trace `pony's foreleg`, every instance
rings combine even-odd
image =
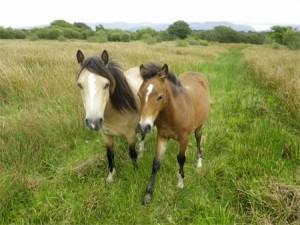
[[[183,183],[184,177],[184,166],[186,159],[186,158],[185,154],[189,139],[189,135],[186,135],[186,136],[182,138],[179,140],[180,148],[179,154],[177,156],[177,160],[179,164],[178,182],[177,185],[178,188],[183,188],[184,186],[184,181]]]
[[[135,148],[136,142],[136,135],[137,134],[133,133],[129,135],[128,134],[127,138],[129,146],[129,155],[132,160],[134,168],[135,170],[137,167],[137,153]]]
[[[112,182],[113,180],[113,175],[117,172],[115,171],[114,156],[114,152],[113,148],[114,144],[113,139],[111,136],[108,136],[102,133],[102,136],[106,145],[106,150],[108,163],[108,167],[109,173],[108,172],[107,182]]]
[[[202,134],[201,127],[198,127],[194,132],[196,140],[197,148],[197,153],[196,157],[197,159],[196,164],[196,168],[198,168],[202,167],[202,159],[201,148],[200,144],[202,136]]]
[[[163,158],[166,148],[167,139],[157,136],[157,145],[155,158],[154,158],[152,166],[152,173],[146,189],[146,194],[143,200],[143,204],[146,204],[150,202],[152,194],[154,190],[154,185],[157,173],[159,171],[162,158]]]

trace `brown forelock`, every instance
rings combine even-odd
[[[143,64],[143,69],[140,70],[143,80],[146,80],[154,77],[159,75],[162,70],[162,65],[161,65],[157,63],[150,63],[146,64]],[[181,84],[177,77],[173,72],[174,71],[169,70],[168,73],[167,80],[168,80],[172,83],[177,86],[181,86]]]

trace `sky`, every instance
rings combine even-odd
[[[142,22],[161,23],[172,23],[181,20],[188,22],[198,22],[225,21],[237,24],[248,24],[257,30],[262,30],[274,25],[300,25],[300,3],[296,0],[211,0],[143,0],[63,0],[8,0],[2,2],[0,8],[0,26],[6,27],[19,28],[49,25],[53,20],[62,19],[68,22],[101,23],[121,22],[138,23]]]

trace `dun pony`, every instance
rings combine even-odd
[[[134,168],[136,165],[137,153],[135,149],[136,139],[136,134],[140,117],[140,102],[137,93],[142,82],[138,67],[130,69],[123,73],[119,65],[110,59],[106,50],[101,54],[86,58],[80,49],[76,56],[81,68],[77,80],[77,84],[80,89],[85,111],[85,122],[87,127],[91,130],[100,131],[106,145],[106,149],[109,172],[107,180],[111,182],[115,173],[114,152],[114,145],[113,136],[126,136],[129,146],[129,154],[133,162]],[[140,150],[143,150],[144,135],[142,133],[142,141],[140,145]]]

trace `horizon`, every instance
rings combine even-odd
[[[18,29],[30,29],[49,26],[53,21],[60,20],[64,20],[69,23],[71,24],[80,22],[84,23],[89,26],[94,25],[92,26],[101,25],[105,25],[109,24],[111,25],[120,23],[136,25],[143,24],[150,24],[154,25],[167,24],[172,24],[177,21],[179,20],[179,19],[173,22],[137,22],[118,21],[114,22],[94,22],[74,21],[70,22],[70,21],[63,19],[58,18],[48,22],[49,23],[31,25],[21,26],[20,27],[16,26],[15,27],[9,26],[4,26],[0,23],[0,27]],[[239,25],[243,26],[247,25],[251,27],[257,32],[269,30],[272,26],[289,26],[296,27],[300,26],[300,22],[299,24],[278,23],[268,24],[260,23],[262,24],[241,23],[237,23],[229,21],[221,21],[223,20],[215,21],[188,21],[182,20],[188,23],[199,23],[203,24],[208,23],[230,23],[234,25]]]

